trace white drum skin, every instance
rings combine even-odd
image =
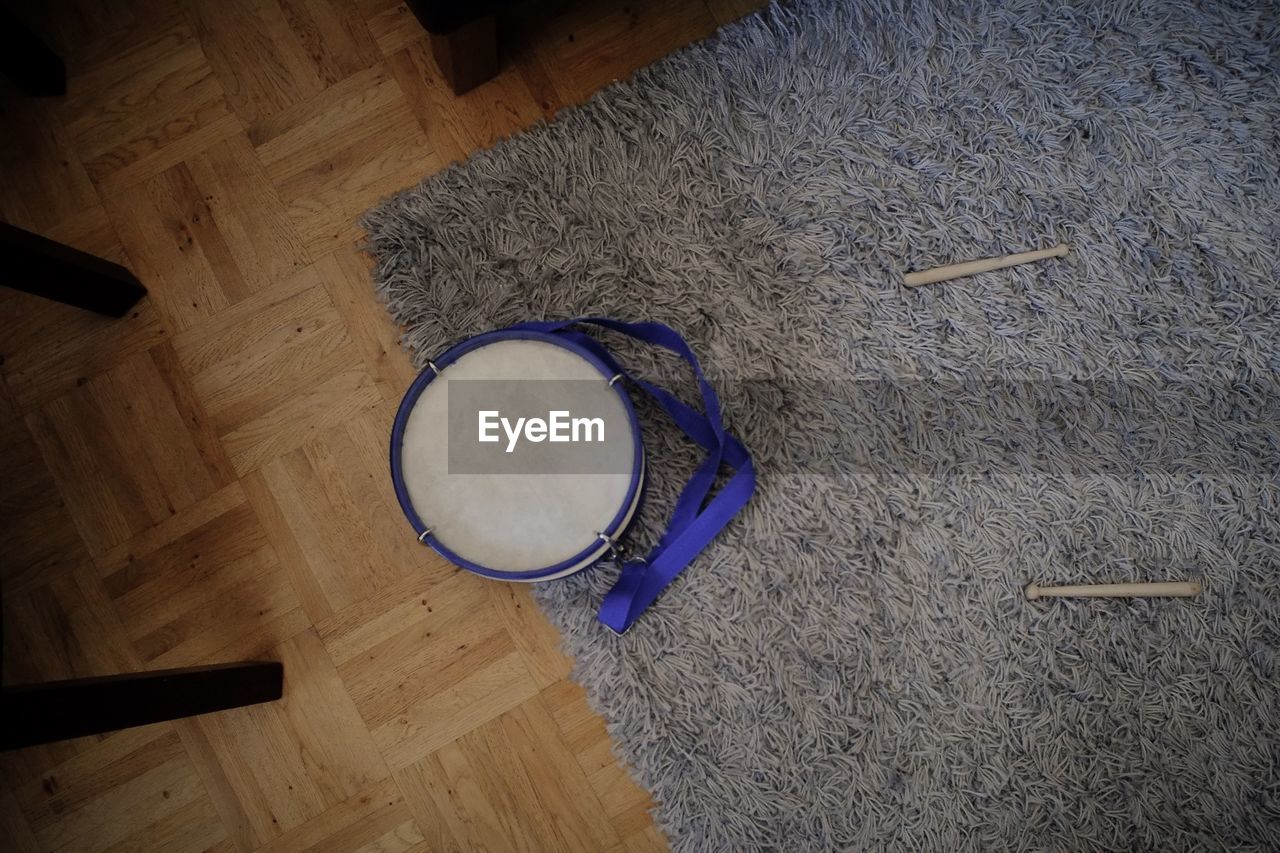
[[[486,576],[517,581],[552,580],[583,570],[604,557],[633,518],[641,499],[644,463],[637,423],[628,397],[606,366],[590,354],[547,334],[498,332],[471,339],[446,353],[416,381],[403,401],[392,438],[392,471],[401,505],[424,541],[454,563]],[[605,418],[606,428],[626,435],[606,473],[450,473],[448,445],[448,383],[469,380],[579,380]]]

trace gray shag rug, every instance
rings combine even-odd
[[[607,566],[539,590],[621,755],[659,802],[655,817],[676,850],[963,849],[1280,849],[1280,11],[1275,4],[1176,2],[800,3],[758,14],[603,91],[595,99],[390,199],[366,216],[379,290],[420,363],[461,337],[528,318],[598,315],[666,321],[690,337],[722,393],[730,424],[755,454],[761,484],[751,505],[624,638],[596,624],[594,611],[616,571]],[[1201,579],[1206,592],[1192,600],[1026,601],[1025,584]],[[652,536],[695,455],[650,411],[646,435],[654,485],[636,540]],[[1058,243],[1074,247],[1067,258],[910,291],[901,271]],[[626,358],[660,375],[679,373],[668,361],[633,352]]]

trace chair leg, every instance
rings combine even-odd
[[[145,288],[129,270],[119,265],[5,223],[0,223],[0,284],[77,307],[114,317],[123,317],[146,293]]]
[[[283,665],[278,662],[242,662],[6,687],[0,690],[0,749],[14,749],[62,739],[73,738],[276,700],[282,697]]]
[[[0,72],[10,78],[26,95],[34,97],[59,96],[66,94],[66,74],[64,61],[54,52],[16,16],[4,9],[0,9]]]
[[[442,34],[430,33],[430,40],[433,56],[443,75],[456,95],[460,95],[496,76],[498,66],[495,17],[490,14],[465,23],[448,33]]]

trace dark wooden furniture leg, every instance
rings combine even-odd
[[[0,749],[12,749],[276,700],[282,697],[283,665],[278,662],[248,662],[156,671],[8,687],[0,689]]]
[[[495,16],[490,14],[465,23],[444,34],[430,33],[430,40],[433,56],[443,75],[457,96],[496,76],[498,68]]]
[[[59,96],[66,94],[66,71],[62,59],[56,54],[20,20],[10,12],[0,8],[0,72],[11,78],[24,93],[30,96]]]
[[[145,288],[130,271],[119,265],[4,223],[0,223],[0,284],[112,317],[123,317],[146,293]]]

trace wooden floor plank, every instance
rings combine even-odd
[[[270,411],[245,423],[224,435],[223,440],[235,468],[240,475],[255,470],[278,456],[288,452],[327,428],[347,421],[382,401],[380,395],[362,367],[345,371],[316,384],[308,384],[304,389],[289,396]]]
[[[192,16],[211,67],[225,89],[232,108],[246,124],[261,120],[320,92],[351,75],[372,65],[380,55],[364,21],[349,4],[332,0],[231,0],[203,0],[194,4]]]
[[[433,792],[433,787],[443,781],[443,773],[434,773],[435,765],[430,755],[423,759],[393,772],[393,777],[415,819],[416,826],[423,835],[427,848],[435,853],[462,853],[473,848],[462,846],[454,833],[455,825],[462,837],[466,837],[464,827],[458,823],[455,811],[451,808],[441,809]],[[439,798],[448,805],[448,793]]]
[[[621,836],[629,836],[641,831],[651,823],[647,815],[654,804],[646,791],[635,785],[624,765],[617,759],[602,720],[586,707],[584,691],[577,685],[565,679],[546,687],[539,696],[583,771],[587,775],[603,809]]]
[[[349,691],[392,768],[404,766],[536,694],[537,689],[489,596],[486,581],[457,573],[447,581],[426,589],[420,598],[407,598],[395,609],[397,619],[343,619],[341,613],[319,628]]]
[[[568,677],[572,667],[572,660],[561,652],[559,634],[538,609],[534,601],[531,587],[524,584],[490,584],[489,589],[491,602],[499,612],[534,682],[541,688],[554,684]]]
[[[5,356],[0,368],[19,411],[30,412],[82,385],[104,372],[167,339],[169,333],[154,301],[144,298],[126,318],[115,320],[23,293],[5,293],[3,303],[4,323],[0,323],[0,352]]]
[[[410,109],[401,96],[398,101],[354,133],[335,134],[333,138],[353,137],[347,147],[337,148],[326,144],[322,149],[294,159],[273,159],[269,161],[268,171],[309,251],[316,255],[341,247],[361,238],[363,232],[358,222],[360,216],[380,199],[415,183],[423,176],[436,172],[444,164],[428,143]],[[277,149],[273,147],[267,153],[276,156]]]
[[[97,202],[88,206],[80,208],[68,217],[61,219],[55,224],[38,232],[44,236],[109,261],[128,267],[130,261],[121,243],[114,224],[101,203]]]
[[[104,575],[104,582],[140,658],[158,667],[212,663],[215,654],[259,626],[267,624],[297,607],[297,600],[250,507],[243,503],[156,551],[131,553],[127,562]]]
[[[149,356],[143,352],[26,417],[26,423],[91,553],[98,554],[182,510],[214,491],[214,479],[187,428],[173,397]]]
[[[7,223],[40,233],[76,215],[85,208],[98,206],[99,198],[86,170],[74,153],[69,135],[59,115],[47,103],[6,91],[0,98],[0,121],[6,129],[0,136],[0,169],[6,177],[0,184],[0,219]]]
[[[225,839],[225,830],[179,738],[168,723],[118,732],[20,788],[15,795],[42,850],[101,851],[145,847],[184,851],[206,850]],[[131,815],[131,820],[120,820],[120,815]]]
[[[310,853],[336,853],[364,849],[378,850],[382,853],[401,853],[415,849],[424,842],[424,837],[394,780],[389,777],[353,797],[334,806],[312,819],[259,848],[264,853],[291,853],[303,849]]]
[[[6,474],[0,481],[0,509],[5,521],[0,527],[0,552],[6,556],[0,566],[0,576],[6,595],[16,595],[25,589],[46,581],[51,577],[73,569],[87,559],[88,552],[53,478],[26,426],[20,418],[13,418],[0,425],[0,467]]]
[[[327,255],[317,264],[317,270],[332,303],[341,315],[345,327],[362,356],[369,375],[387,401],[397,401],[418,373],[413,369],[408,355],[399,344],[400,330],[380,303],[369,298],[370,267],[367,258],[352,247],[346,245]]]
[[[165,341],[149,350],[148,354],[172,401],[175,409],[185,425],[191,441],[202,460],[211,480],[216,487],[221,488],[234,482],[236,477],[233,467],[220,441],[213,423],[202,401],[197,394],[171,342]]]
[[[219,761],[217,752],[199,717],[173,721],[173,728],[177,733],[219,816],[225,835],[225,840],[231,849],[245,853],[255,848],[254,830],[248,813],[242,805],[228,773]]]
[[[30,825],[37,830],[43,830],[59,821],[59,815],[79,809],[123,782],[185,756],[181,743],[172,729],[164,724],[156,724],[113,734],[92,750],[87,751],[23,786],[18,793],[23,810]]]
[[[12,853],[40,853],[39,843],[31,829],[26,817],[22,812],[13,793],[7,787],[0,790],[0,831],[5,839],[7,847]]]
[[[205,209],[224,238],[237,269],[252,290],[257,291],[286,278],[311,261],[283,206],[266,176],[246,136],[237,134],[214,145],[189,160],[188,165],[196,185],[200,189]]]
[[[651,823],[643,829],[631,835],[624,839],[622,850],[626,853],[663,853],[669,849],[665,839],[657,828]]]
[[[323,644],[314,630],[307,630],[281,645],[278,657],[290,675],[292,687],[287,696],[274,706],[291,730],[298,735],[310,779],[318,785],[328,804],[337,803],[357,794],[372,784],[389,778],[389,772]]]
[[[355,500],[336,459],[341,450],[332,444],[346,436],[344,430],[338,428],[275,461],[265,473],[286,512],[296,519],[295,534],[299,540],[314,542],[312,569],[331,591],[328,598],[334,610],[339,610],[366,597],[404,574],[409,567],[387,559],[373,535],[363,508]],[[345,523],[339,528],[328,524],[329,519],[343,519]]]
[[[411,42],[422,38],[424,31],[421,25],[403,0],[357,0],[359,10],[366,23],[371,36],[384,56],[390,56]]]
[[[169,329],[179,331],[218,314],[250,290],[232,259],[220,231],[209,227],[208,215],[188,166],[180,163],[107,198],[105,204],[130,259],[133,271],[149,290],[149,301],[158,307]]]
[[[104,198],[173,166],[211,144],[240,129],[193,30],[185,21],[177,21],[169,28],[107,60],[72,81],[62,112],[73,148]]]
[[[361,213],[383,196],[409,185],[440,168],[441,161],[425,137],[389,67],[381,62],[308,99],[248,127],[250,137],[267,172],[309,250],[315,257],[351,243],[362,234],[356,221]]]
[[[241,476],[296,448],[325,429],[337,425],[382,402],[382,396],[373,383],[339,313],[330,300],[315,265],[175,337],[174,347],[235,471]]]
[[[600,851],[618,844],[620,839],[601,808],[588,781],[537,698],[521,704],[438,749],[430,755],[396,773],[407,796],[428,798],[430,814],[441,813],[450,833],[464,849]]]

